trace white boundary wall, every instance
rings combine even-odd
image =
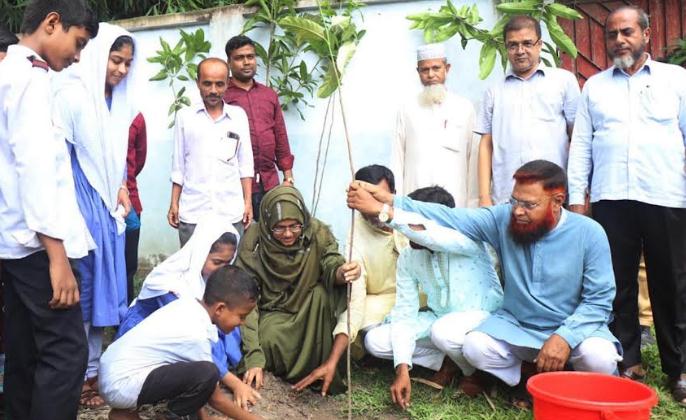
[[[441,7],[446,1],[368,1],[367,6],[361,9],[363,19],[356,18],[357,26],[368,30],[349,66],[344,79],[344,94],[356,168],[375,163],[388,165],[397,105],[406,97],[417,92],[420,86],[416,70],[416,46],[423,44],[422,33],[416,30],[410,31],[407,15]],[[140,87],[140,104],[148,126],[148,155],[146,165],[138,179],[143,210],[140,256],[152,263],[178,249],[178,238],[175,230],[168,225],[166,219],[171,189],[170,176],[172,145],[172,131],[168,129],[167,109],[172,99],[171,91],[165,82],[148,82]],[[248,10],[239,5],[199,12],[155,17],[145,17],[116,22],[134,32],[142,57],[152,57],[159,48],[159,37],[163,38],[173,46],[179,38],[179,28],[190,32],[202,27],[212,44],[211,56],[225,58],[224,47],[227,40],[241,31]],[[342,249],[347,237],[350,215],[345,203],[345,189],[350,180],[345,142],[337,115],[317,217],[331,225]],[[293,109],[286,113],[286,122],[292,151],[295,156],[294,178],[309,205],[312,197],[312,187],[318,143],[327,101],[312,98],[312,108],[304,109],[305,121]],[[447,41],[448,59],[453,66],[447,80],[449,89],[470,99],[477,106],[486,87],[504,74],[498,63],[489,78],[482,82],[478,77],[478,60],[480,45],[472,41],[466,50],[462,49],[457,38]],[[490,0],[476,0],[486,28],[492,27],[496,20],[495,4]],[[157,73],[159,65],[145,62],[142,67],[145,80]],[[247,35],[261,42],[267,41],[267,31],[257,29]],[[196,86],[189,82],[188,87],[192,99],[198,99]],[[314,1],[303,1],[299,4],[305,8],[312,7]],[[258,67],[257,80],[263,81],[263,74]],[[453,1],[459,7],[462,3]]]

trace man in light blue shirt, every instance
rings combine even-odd
[[[505,44],[510,65],[505,77],[487,89],[484,94],[474,132],[481,135],[479,147],[479,202],[481,206],[505,203],[509,199],[513,185],[512,175],[524,163],[537,159],[545,159],[566,168],[571,129],[573,125],[579,93],[579,87],[576,77],[569,71],[544,65],[540,59],[542,44],[540,22],[528,16],[513,16],[504,27]]]
[[[419,215],[398,210],[389,225],[404,234],[410,239],[410,247],[403,250],[399,256],[396,274],[396,303],[390,314],[390,322],[370,330],[365,337],[366,348],[374,356],[393,360],[396,368],[396,378],[391,388],[392,400],[405,409],[409,403],[411,390],[409,372],[414,363],[439,371],[432,380],[442,386],[449,381],[454,373],[453,361],[466,376],[473,375],[474,369],[463,357],[462,350],[465,334],[477,326],[502,304],[502,289],[486,246],[483,242],[475,242],[457,231],[443,227]],[[452,208],[455,204],[451,195],[441,187],[435,186],[418,189],[408,196],[419,201],[439,203]],[[427,295],[427,310],[420,310],[420,291]],[[478,389],[478,382],[472,377],[468,382]],[[445,356],[449,358],[442,366]]]
[[[604,227],[609,240],[617,289],[614,305],[615,318],[610,327],[622,344],[625,354],[620,374],[639,381],[644,378],[640,350],[640,331],[637,302],[639,257],[643,251],[662,369],[669,378],[673,396],[682,406],[686,404],[686,291],[686,70],[680,67],[653,61],[645,50],[650,36],[648,17],[642,10],[632,6],[624,6],[612,12],[607,18],[605,31],[608,54],[615,65],[586,81],[579,105],[569,159],[570,202],[572,211],[584,212],[585,193],[589,190],[594,218]]]
[[[612,374],[620,357],[618,353],[618,343],[607,328],[615,290],[608,242],[601,226],[589,218],[563,210],[567,180],[562,168],[550,162],[539,160],[524,164],[514,175],[516,183],[509,204],[479,209],[454,209],[431,203],[422,203],[403,197],[394,197],[366,184],[354,183],[349,188],[348,205],[366,214],[379,214],[383,203],[394,205],[388,211],[391,219],[396,208],[416,212],[445,226],[458,229],[472,240],[486,242],[494,247],[501,261],[504,286],[504,299],[502,307],[466,336],[463,349],[464,358],[475,368],[491,373],[512,387],[519,383],[522,361],[535,362],[539,371],[561,371],[568,362],[577,370]]]

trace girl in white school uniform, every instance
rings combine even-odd
[[[81,278],[81,304],[89,348],[89,360],[80,404],[93,408],[105,404],[97,392],[97,375],[102,347],[102,335],[104,327],[118,325],[126,310],[127,296],[124,244],[125,218],[131,206],[126,187],[126,161],[129,127],[138,113],[134,100],[135,80],[137,59],[135,41],[131,34],[117,26],[101,23],[99,33],[85,48],[78,63],[54,81],[54,120],[68,144],[79,207],[97,247],[77,263]]]

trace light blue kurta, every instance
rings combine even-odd
[[[458,229],[471,239],[485,241],[494,247],[501,260],[504,284],[504,305],[477,329],[495,338],[517,346],[539,348],[554,333],[561,335],[573,349],[588,337],[600,337],[619,344],[608,328],[615,291],[615,284],[608,241],[602,227],[590,218],[562,210],[562,216],[558,225],[541,239],[530,245],[522,246],[513,241],[508,231],[511,209],[510,204],[478,209],[454,209],[431,203],[417,202],[405,197],[396,197],[394,203],[396,208],[417,212],[445,226]]]
[[[434,250],[405,248],[400,254],[397,265],[396,276],[396,303],[390,314],[391,334],[395,366],[403,363],[412,366],[411,362],[416,340],[429,337],[432,324],[439,318],[452,312],[475,311],[483,311],[492,312],[501,305],[503,297],[502,289],[486,246],[483,242],[475,242],[458,231],[445,228],[418,215],[397,210],[390,226],[404,234],[410,240],[427,246]],[[420,312],[420,291],[426,294],[428,310]],[[410,224],[422,224],[427,230],[415,231],[410,228]]]

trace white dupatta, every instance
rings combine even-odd
[[[173,254],[155,268],[145,279],[137,299],[147,299],[157,297],[172,292],[179,297],[190,297],[202,300],[205,288],[205,280],[202,276],[201,272],[212,245],[220,236],[227,232],[233,233],[239,243],[240,237],[233,225],[224,218],[210,217],[197,224],[192,236],[182,249]]]
[[[74,101],[78,103],[67,107],[80,110],[77,115],[73,113],[68,117],[72,125],[65,130],[66,140],[74,145],[79,163],[89,183],[98,193],[117,222],[118,233],[123,233],[125,229],[123,210],[117,206],[118,193],[126,178],[126,164],[128,145],[129,128],[139,111],[135,104],[137,67],[139,59],[138,48],[134,48],[134,57],[126,77],[113,88],[111,109],[108,108],[105,96],[106,73],[110,50],[115,40],[124,34],[136,40],[130,33],[120,27],[105,23],[100,23],[98,35],[88,43],[81,54],[80,61],[71,66],[63,75],[56,76],[54,92],[59,101]],[[65,110],[57,109],[55,113],[64,115]]]

